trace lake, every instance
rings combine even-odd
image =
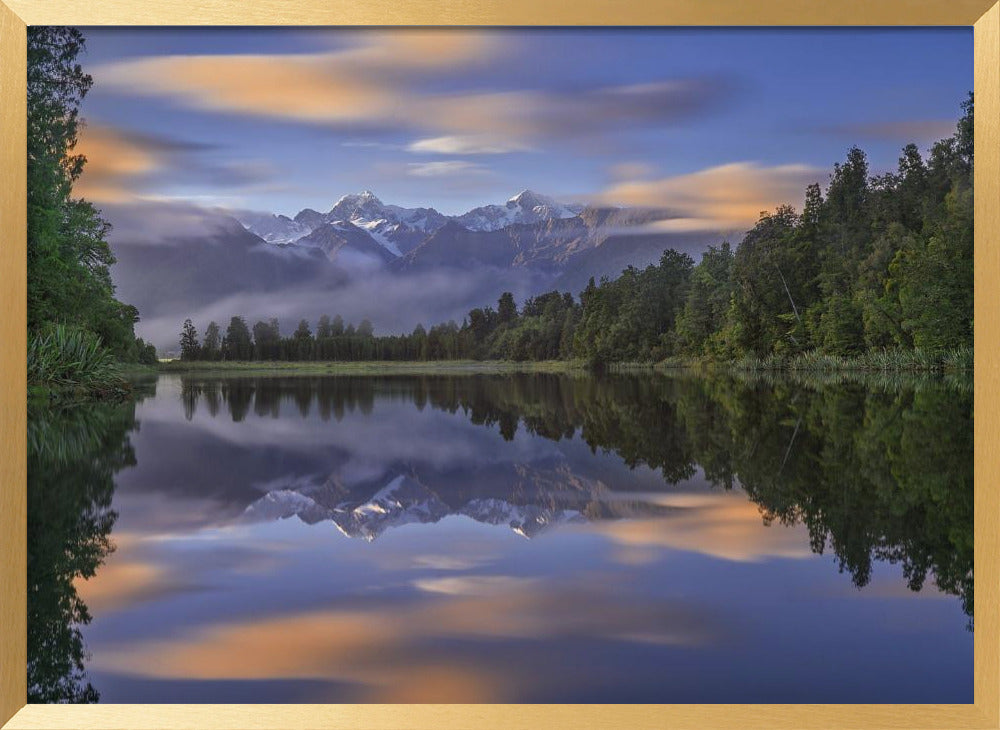
[[[173,702],[833,702],[965,703],[973,701],[973,444],[971,379],[818,378],[667,374],[603,375],[522,373],[499,375],[257,376],[165,375],[137,382],[135,403],[29,411],[29,690],[32,701]]]

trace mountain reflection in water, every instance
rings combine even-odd
[[[161,377],[142,386],[137,404],[57,410],[31,409],[29,429],[29,679],[32,701],[208,701],[965,702],[972,697],[972,384],[934,379],[827,382],[643,374],[607,376],[536,374],[436,376]]]

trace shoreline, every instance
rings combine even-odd
[[[626,362],[608,363],[602,369],[607,372],[636,372],[698,371],[702,373],[757,374],[777,374],[938,375],[972,376],[974,359],[972,349],[960,349],[931,354],[917,350],[875,350],[856,356],[834,356],[817,353],[806,353],[790,357],[775,356],[724,361],[692,357],[678,357],[656,362]],[[160,362],[155,366],[141,366],[122,369],[129,376],[166,373],[268,373],[295,374],[499,374],[517,372],[561,373],[590,373],[594,371],[585,360],[512,361],[506,360],[357,361],[184,361],[176,359]]]
[[[307,361],[196,361],[186,362],[175,360],[161,363],[154,369],[134,372],[138,374],[150,373],[163,374],[177,373],[182,374],[242,374],[365,375],[499,374],[519,372],[554,373],[587,372],[586,364],[581,361],[485,361],[463,360],[419,361],[329,361],[325,362]]]

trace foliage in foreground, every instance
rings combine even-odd
[[[117,361],[96,335],[84,329],[60,324],[29,336],[27,352],[27,381],[33,391],[70,389],[80,395],[110,395],[123,393],[126,389]]]
[[[34,371],[37,382],[90,388],[107,380],[108,358],[130,362],[155,362],[155,349],[133,335],[138,310],[117,300],[109,271],[115,259],[106,240],[111,227],[90,202],[73,196],[73,185],[82,173],[86,159],[75,151],[79,126],[78,108],[93,82],[76,61],[85,43],[78,29],[35,25],[27,30],[27,321],[29,340],[35,345],[34,362],[29,359],[29,379]],[[66,325],[65,331],[51,340],[54,325]],[[88,381],[72,380],[77,373]],[[108,352],[109,358],[101,357],[97,350]]]

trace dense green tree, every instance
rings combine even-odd
[[[518,315],[516,304],[511,292],[504,292],[500,297],[498,303],[498,319],[500,324],[508,324],[514,321]]]
[[[714,351],[718,354],[723,346],[719,335],[725,325],[733,294],[732,275],[734,256],[728,242],[724,242],[720,248],[710,247],[692,272],[691,283],[683,310],[678,316],[677,329],[679,346],[685,353],[696,354]],[[714,337],[716,342],[710,342]]]
[[[186,360],[198,360],[201,354],[201,349],[199,344],[197,331],[191,320],[188,319],[184,322],[180,338],[181,359]]]
[[[329,315],[322,315],[319,319],[317,324],[316,337],[319,340],[328,338],[332,336],[332,327]]]
[[[211,321],[206,328],[203,345],[203,356],[209,360],[218,360],[221,354],[221,334],[219,326],[215,321]]]
[[[222,345],[222,354],[224,360],[251,360],[253,356],[253,345],[249,328],[242,317],[235,316],[230,319]]]
[[[340,336],[344,334],[344,319],[338,314],[333,319],[332,324],[331,322],[330,336],[335,337]]]
[[[51,26],[32,26],[27,29],[27,322],[32,337],[54,323],[77,325],[96,334],[119,359],[135,359],[138,355],[133,329],[139,315],[135,309],[116,300],[109,270],[115,259],[106,240],[110,227],[91,203],[73,196],[72,186],[82,173],[86,159],[74,151],[80,126],[79,105],[93,84],[76,59],[84,49],[84,37],[77,29]]]

